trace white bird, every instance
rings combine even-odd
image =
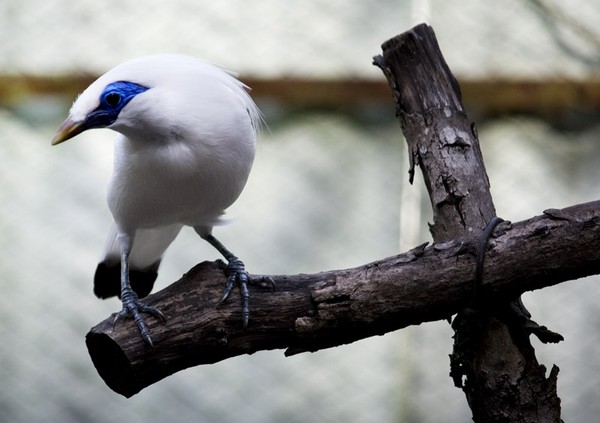
[[[163,253],[184,226],[192,226],[198,234],[216,248],[226,259],[227,284],[221,302],[228,297],[234,285],[238,284],[242,298],[242,320],[245,328],[249,317],[248,274],[243,263],[211,234],[213,226],[220,223],[225,210],[238,198],[246,182],[254,160],[257,131],[262,121],[260,112],[248,93],[249,88],[223,69],[193,57],[181,55],[154,55],[131,60],[119,65],[98,78],[77,98],[52,142],[54,146],[92,128],[109,128],[118,132],[115,145],[113,174],[108,188],[107,201],[115,223],[109,235],[103,259],[98,266],[94,278],[94,293],[101,298],[120,296],[123,307],[116,317],[128,316],[134,319],[145,342],[153,344],[141,312],[165,319],[159,310],[138,300],[151,292]]]

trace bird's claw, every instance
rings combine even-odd
[[[273,290],[275,289],[275,281],[270,277],[251,277],[245,269],[244,263],[235,256],[226,263],[219,260],[218,263],[225,273],[227,277],[227,282],[220,300],[218,304],[221,305],[230,295],[235,285],[239,287],[242,305],[242,329],[245,329],[248,325],[250,313],[250,297],[248,285],[256,285],[264,288],[268,286]]]
[[[116,314],[113,323],[113,327],[120,318],[132,318],[136,324],[145,343],[151,347],[153,347],[153,343],[150,335],[149,330],[141,313],[146,313],[164,322],[166,319],[163,313],[158,308],[151,306],[139,301],[137,294],[132,290],[126,290],[120,294],[123,306],[122,310]]]

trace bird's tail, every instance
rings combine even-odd
[[[129,257],[129,279],[132,288],[140,298],[147,296],[151,291],[158,274],[158,270],[162,256],[167,248],[177,236],[182,227],[178,224],[158,228],[138,230],[135,235],[133,247]],[[115,225],[113,224],[106,243],[102,259],[98,265],[94,277],[94,294],[100,298],[107,298],[121,295],[120,249],[117,238],[117,231]]]

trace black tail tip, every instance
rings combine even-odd
[[[97,265],[94,277],[94,294],[99,298],[104,299],[116,296],[120,297],[121,289],[121,280],[120,263],[112,264],[102,262]],[[129,275],[130,283],[132,288],[140,298],[146,297],[152,290],[153,286],[158,274],[156,269],[151,268],[146,270],[130,270]]]

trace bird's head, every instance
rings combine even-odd
[[[73,105],[68,117],[59,128],[56,135],[52,141],[52,145],[56,145],[73,137],[88,129],[109,127],[117,121],[121,112],[128,104],[133,99],[140,94],[145,92],[150,88],[144,85],[128,81],[117,81],[106,84],[99,95],[97,92],[99,87],[93,84],[85,91],[82,94]]]
[[[245,118],[250,118],[253,128],[259,128],[261,121],[260,112],[246,91],[247,87],[226,70],[190,56],[173,54],[163,54],[132,59],[117,66],[100,77],[81,93],[70,109],[68,117],[59,128],[51,144],[59,144],[89,129],[98,128],[108,128],[119,132],[131,139],[148,141],[171,139],[173,134],[178,138],[185,138],[186,134],[193,133],[196,138],[202,133],[211,134],[226,132]]]
[[[61,143],[89,129],[98,128],[108,128],[123,132],[130,130],[135,130],[135,126],[142,123],[147,125],[161,116],[157,113],[168,101],[168,97],[162,94],[160,87],[168,87],[182,78],[180,74],[190,67],[186,63],[195,63],[197,59],[181,55],[156,55],[138,58],[127,61],[110,70],[100,77],[81,93],[71,107],[68,117],[61,125],[52,141],[52,146]]]

